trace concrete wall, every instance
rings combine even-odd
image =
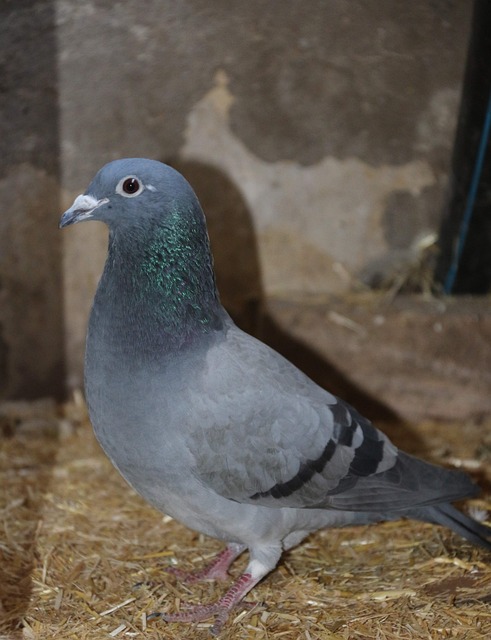
[[[3,117],[10,150],[3,175],[16,177],[0,183],[2,199],[11,198],[2,216],[4,250],[0,257],[0,375],[13,380],[16,358],[28,369],[33,361],[16,341],[13,326],[23,321],[22,334],[35,334],[47,319],[23,317],[26,307],[39,304],[16,297],[12,269],[29,299],[40,289],[52,308],[49,335],[60,335],[59,280],[62,271],[66,345],[70,386],[80,385],[84,334],[89,305],[105,255],[106,233],[96,225],[82,225],[55,235],[57,188],[61,189],[59,212],[84,190],[96,170],[105,162],[121,156],[146,156],[174,163],[192,181],[208,215],[223,299],[250,324],[261,296],[325,295],[347,291],[365,274],[388,268],[423,232],[438,230],[458,107],[472,5],[461,0],[309,0],[207,0],[163,1],[59,0],[55,2],[15,2],[5,9],[17,35],[9,45],[22,63],[20,84],[6,86],[13,114]],[[20,88],[32,81],[36,87],[30,120],[19,116]],[[44,11],[50,26],[31,32],[22,25]],[[52,74],[34,74],[42,53]],[[42,228],[43,245],[39,247],[30,227]],[[27,140],[36,149],[18,152],[18,140]],[[19,216],[31,220],[20,240]],[[4,385],[9,392],[29,391],[29,386]],[[9,252],[14,245],[20,256],[14,269]],[[46,43],[46,29],[56,39]],[[59,342],[51,350],[60,353]]]
[[[31,397],[59,393],[64,378],[63,287],[61,264],[61,242],[56,226],[60,205],[59,197],[60,181],[59,171],[60,149],[58,134],[58,103],[56,23],[55,7],[51,2],[20,1],[0,3],[0,395]]]

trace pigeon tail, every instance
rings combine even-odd
[[[407,511],[406,515],[409,517],[427,522],[444,526],[452,530],[470,542],[488,551],[491,551],[491,528],[466,515],[448,503],[444,503]]]

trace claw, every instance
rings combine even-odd
[[[215,620],[210,629],[212,635],[218,635],[228,619],[233,608],[239,604],[244,596],[245,596],[259,580],[248,573],[245,573],[236,581],[222,598],[215,603],[204,605],[197,605],[183,604],[185,609],[176,613],[166,613],[156,612],[149,615],[147,619],[161,618],[167,622],[200,622],[215,615]],[[248,607],[251,603],[243,603]]]

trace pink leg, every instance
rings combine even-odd
[[[226,548],[215,557],[211,563],[202,569],[194,572],[189,572],[173,567],[167,569],[167,571],[187,583],[192,583],[204,580],[226,580],[228,576],[227,570],[236,558],[245,550],[245,546],[237,544],[229,544]]]
[[[277,544],[271,545],[263,545],[254,549],[250,549],[250,560],[245,572],[237,579],[223,597],[216,602],[206,605],[195,605],[183,603],[183,610],[177,613],[153,613],[149,618],[158,617],[168,622],[198,622],[215,615],[215,621],[210,630],[213,635],[218,635],[221,629],[228,618],[232,610],[257,583],[275,567],[281,555],[281,546]],[[239,545],[229,545],[228,549],[222,554],[212,566],[211,575],[222,575],[225,571],[225,567],[231,563],[232,559],[241,553],[244,549]]]
[[[222,598],[215,603],[207,605],[185,605],[186,609],[178,613],[151,614],[154,616],[159,616],[167,622],[198,622],[215,615],[216,619],[210,630],[213,635],[218,635],[225,622],[227,621],[231,611],[242,599],[259,581],[264,576],[260,575],[255,577],[250,573],[243,573]]]

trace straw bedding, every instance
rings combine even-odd
[[[78,393],[72,402],[60,408],[50,401],[0,404],[1,474],[0,581],[0,639],[52,639],[149,638],[153,639],[208,638],[208,622],[195,625],[169,624],[147,618],[151,612],[178,609],[181,601],[211,601],[223,594],[225,585],[209,583],[182,585],[162,569],[173,565],[188,569],[199,567],[222,548],[219,542],[200,536],[150,508],[122,480],[97,445],[88,422],[82,398]],[[251,607],[238,608],[220,638],[330,640],[441,638],[475,639],[491,637],[491,557],[444,529],[416,522],[400,521],[378,525],[317,532],[283,558],[278,568],[250,593]],[[491,477],[491,421],[458,424],[424,423],[406,428],[389,425],[392,437],[413,452],[446,464],[464,467],[488,490]],[[489,522],[491,501],[485,490],[483,497],[463,505]],[[233,566],[234,577],[245,567],[245,556]]]

